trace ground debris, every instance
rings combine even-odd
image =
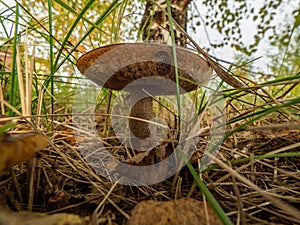
[[[85,223],[85,218],[81,218],[77,215],[62,213],[55,214],[51,215],[43,214],[45,213],[23,212],[14,212],[4,209],[0,209],[0,224],[11,225],[17,225],[21,224],[32,225],[41,225],[39,224],[47,225],[83,225],[88,223]]]

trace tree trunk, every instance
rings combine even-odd
[[[147,2],[145,11],[141,22],[142,40],[145,41],[152,41],[150,40],[159,41],[165,43],[170,43],[171,39],[169,32],[169,24],[166,1],[160,0],[155,1],[149,0]],[[187,22],[187,7],[191,0],[171,0],[170,3],[172,15],[173,19],[182,27],[186,30]],[[182,46],[186,46],[186,40],[184,36],[180,31],[176,30],[176,26],[173,26],[175,35],[175,44]]]
[[[155,1],[149,0],[147,2],[145,11],[141,22],[142,38],[143,41],[157,41],[162,43],[171,44],[171,36],[169,32],[169,22],[167,10],[167,6],[166,1],[160,0]],[[171,8],[172,16],[177,23],[186,30],[187,18],[187,7],[191,0],[171,0],[170,3]],[[150,120],[153,116],[152,105],[152,101],[150,97],[145,98],[140,100],[135,104],[131,110],[130,115],[132,117],[138,118],[146,120]],[[133,119],[129,119],[129,124],[131,131],[137,138],[141,139],[145,139],[151,135],[149,128],[149,123]],[[176,26],[173,26],[175,35],[175,44],[182,46],[186,46],[186,40],[184,36],[180,31],[176,30]]]

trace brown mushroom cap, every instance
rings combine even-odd
[[[154,95],[167,94],[176,94],[175,81],[175,72],[172,48],[171,46],[161,44],[131,43],[124,43],[122,44],[117,44],[100,47],[85,54],[78,59],[77,66],[80,72],[99,86],[114,90],[120,90],[135,91],[143,89]],[[200,56],[189,50],[181,47],[176,47],[176,52],[179,80],[179,85],[184,91],[188,92],[196,89],[198,84],[202,84],[208,81],[212,74],[212,70],[206,62]],[[171,80],[175,85],[170,85]],[[142,78],[149,78],[147,79],[140,79]]]

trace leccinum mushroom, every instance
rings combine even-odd
[[[150,136],[149,124],[144,120],[149,120],[153,117],[152,104],[152,98],[146,95],[145,92],[154,95],[172,95],[176,94],[176,89],[174,85],[169,85],[169,81],[175,82],[175,72],[172,48],[173,47],[161,44],[128,43],[118,44],[110,45],[98,48],[87,53],[80,57],[77,63],[77,67],[81,73],[101,87],[107,88],[113,90],[121,90],[128,91],[134,96],[146,96],[141,99],[131,108],[130,117],[134,117],[138,119],[129,119],[129,126],[133,134],[138,138],[143,140]],[[179,85],[183,91],[188,92],[196,89],[198,85],[206,82],[211,78],[212,71],[208,64],[198,55],[188,49],[177,47],[176,50],[177,64],[179,76]],[[150,79],[141,79],[143,78],[152,78]]]

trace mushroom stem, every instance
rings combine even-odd
[[[132,108],[131,107],[130,117],[134,117],[138,119],[130,119],[129,120],[129,125],[131,132],[138,138],[143,140],[151,136],[151,132],[149,128],[149,124],[150,123],[139,120],[140,119],[146,120],[150,120],[154,115],[152,106],[152,98],[150,97],[145,97],[134,104]]]

